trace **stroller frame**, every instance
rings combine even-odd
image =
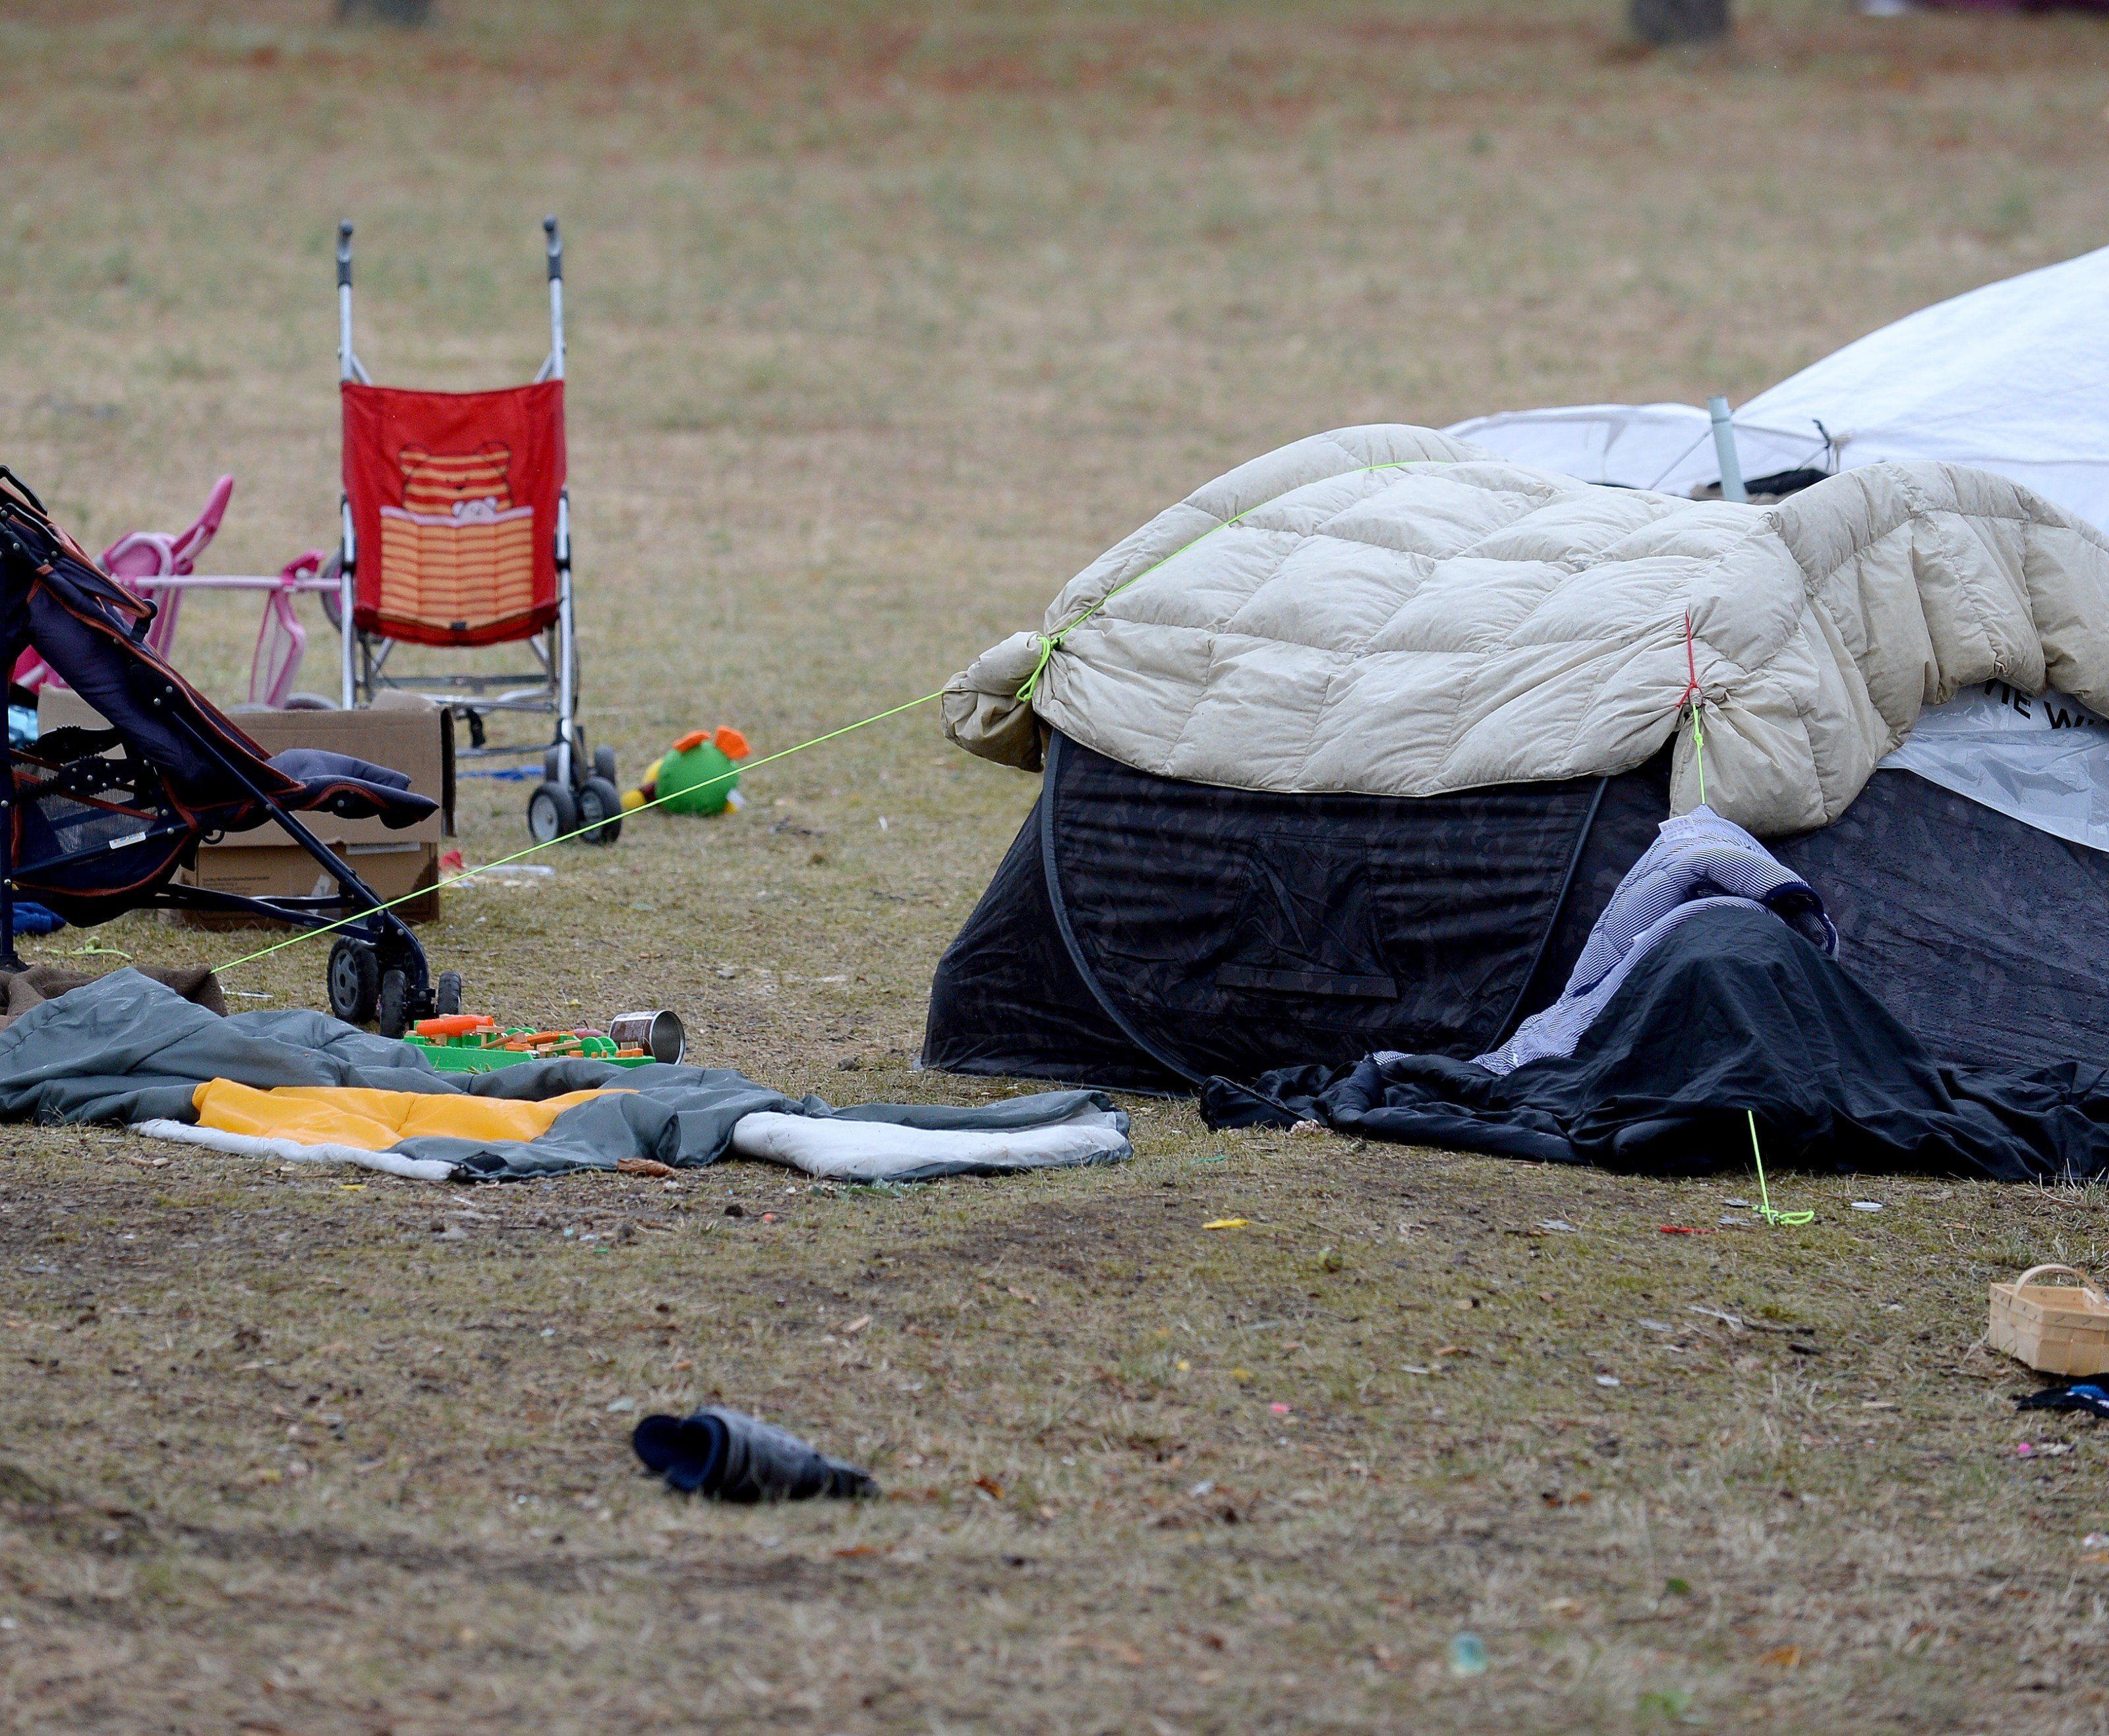
[[[335,894],[253,897],[169,881],[133,906],[264,918],[302,929],[333,929],[345,941],[373,948],[380,974],[398,969],[405,974],[404,1008],[410,1018],[428,1016],[435,1010],[436,997],[422,946],[400,918],[361,880],[351,867],[254,779],[209,733],[197,729],[177,706],[178,689],[165,680],[135,682],[147,705],[163,712],[170,726],[265,811],[340,887]],[[12,862],[11,802],[15,762],[47,766],[31,749],[0,749],[0,775],[7,792],[0,794],[0,970],[25,969],[13,947],[16,877],[62,867],[75,857],[65,854],[17,865]],[[65,781],[63,793],[88,797],[134,784],[121,762],[103,761],[112,767],[106,780],[81,775],[78,765],[54,770]],[[179,823],[163,823],[149,837],[188,831]],[[336,948],[332,948],[331,976],[340,974]]]
[[[573,612],[571,540],[567,484],[558,494],[554,537],[558,604],[554,622],[525,640],[540,667],[535,671],[488,673],[466,671],[433,676],[390,675],[386,667],[397,641],[359,628],[355,617],[358,548],[350,496],[341,493],[336,604],[341,635],[341,703],[349,710],[388,686],[423,693],[459,713],[467,723],[470,744],[457,751],[463,758],[544,757],[545,780],[575,791],[593,770],[576,721],[579,664]],[[544,219],[551,334],[549,351],[534,377],[534,384],[566,377],[562,244],[558,221],[553,215]],[[353,332],[352,221],[340,222],[336,249],[340,382],[373,384],[355,348]],[[498,744],[486,740],[484,714],[504,712],[553,716],[553,739],[550,744]]]
[[[354,812],[377,793],[354,778],[318,790],[267,760],[149,644],[154,604],[129,594],[101,574],[17,476],[0,465],[0,595],[39,582],[50,592],[54,622],[70,617],[89,641],[101,637],[124,655],[122,713],[136,720],[141,712],[242,794],[243,802],[183,796],[138,740],[141,722],[98,730],[65,727],[23,748],[0,744],[0,970],[25,969],[14,946],[16,906],[22,888],[63,905],[79,897],[78,919],[93,923],[129,909],[159,908],[264,918],[302,929],[336,930],[328,970],[332,1010],[360,1023],[378,1010],[385,1035],[400,1035],[413,1019],[458,1008],[460,978],[447,972],[435,984],[422,946],[404,922],[298,816],[302,808]],[[274,821],[338,886],[334,894],[254,897],[172,882],[174,869],[194,861],[196,845],[231,826],[243,828]],[[102,827],[142,822],[127,834],[17,861],[17,803],[59,802],[104,816]],[[37,883],[69,869],[108,869],[138,877],[111,886],[47,887]]]

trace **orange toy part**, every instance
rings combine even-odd
[[[720,726],[713,731],[699,730],[689,732],[673,744],[670,752],[675,754],[689,753],[707,741],[712,744],[729,759],[737,760],[748,757],[752,749],[743,732],[729,726]]]
[[[430,1038],[460,1036],[480,1030],[495,1028],[495,1020],[488,1015],[462,1014],[418,1020],[414,1028],[417,1035]]]

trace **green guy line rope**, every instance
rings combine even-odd
[[[1775,1226],[1801,1226],[1813,1222],[1815,1215],[1813,1210],[1790,1211],[1777,1210],[1770,1205],[1761,1151],[1759,1142],[1754,1110],[1746,1110],[1760,1191],[1759,1215]]]
[[[1691,710],[1700,802],[1701,806],[1706,805],[1706,799],[1703,754],[1703,726],[1700,721],[1699,703],[1695,702]]]
[[[598,830],[604,821],[584,826],[436,883],[436,887],[408,893],[370,909],[350,914],[324,925],[301,931],[275,943],[214,968],[221,974],[360,920],[378,910],[386,910],[489,870],[515,862],[544,850]],[[860,721],[802,742],[691,786],[648,801],[617,817],[623,818],[661,803],[788,757],[807,748],[841,738],[854,731],[915,708],[941,697],[942,689]]]
[[[1771,1207],[1754,1110],[1745,1110],[1760,1193],[1759,1216],[1773,1227],[1806,1225],[1814,1220],[1813,1210],[1787,1212]],[[1706,802],[1703,753],[1703,727],[1700,714],[1704,698],[1696,676],[1691,623],[1688,611],[1685,621],[1690,676],[1684,698],[1690,702],[1700,801],[1701,807]]]

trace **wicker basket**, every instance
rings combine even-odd
[[[2087,1275],[2064,1264],[2043,1264],[2031,1268],[2012,1282],[1990,1285],[1989,1345],[2040,1372],[2070,1376],[2086,1376],[2109,1372],[2109,1300]],[[2077,1281],[2078,1286],[2037,1285],[2031,1282],[2044,1273],[2066,1273]]]

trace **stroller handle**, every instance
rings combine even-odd
[[[561,281],[562,274],[562,246],[558,218],[553,215],[544,218],[542,226],[548,238],[547,253],[548,276],[552,282]]]
[[[351,240],[354,232],[354,225],[350,219],[342,219],[338,226],[336,253],[337,284],[340,288],[349,288],[352,283],[352,259]]]

